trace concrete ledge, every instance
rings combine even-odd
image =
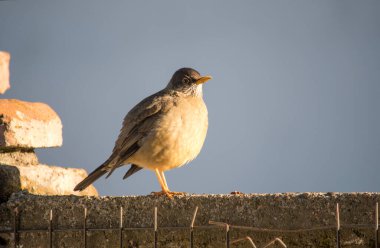
[[[232,225],[256,227],[272,229],[304,229],[318,227],[331,226],[331,229],[325,230],[289,233],[246,230],[231,228],[231,240],[247,236],[251,237],[259,247],[276,237],[280,237],[290,247],[335,247],[335,232],[334,228],[336,224],[335,213],[336,203],[340,203],[340,217],[342,228],[342,247],[374,247],[374,215],[375,203],[380,201],[380,193],[304,193],[225,195],[196,195],[178,196],[171,200],[165,197],[147,196],[99,197],[58,196],[38,196],[18,193],[13,195],[9,201],[0,206],[0,229],[13,229],[13,210],[17,207],[20,213],[20,229],[48,229],[49,210],[53,208],[53,228],[82,228],[84,207],[88,209],[87,228],[117,228],[113,231],[93,231],[88,233],[88,247],[118,247],[119,208],[124,207],[124,227],[131,227],[140,228],[145,227],[152,228],[154,221],[153,215],[154,207],[158,206],[158,237],[159,247],[189,247],[189,229],[168,229],[162,227],[189,227],[195,207],[200,207],[195,222],[195,226],[208,226],[209,220],[224,222]],[[195,247],[224,247],[225,241],[225,230],[221,228],[196,228],[194,232]],[[125,247],[153,247],[153,232],[151,228],[147,230],[124,230],[123,235]],[[54,247],[82,247],[82,232],[58,232],[54,234]],[[20,244],[28,243],[28,247],[38,247],[47,244],[47,233],[20,234]],[[10,234],[0,234],[3,243],[12,244],[12,238]],[[372,225],[366,228],[347,227],[348,224],[355,224]],[[248,243],[241,242],[233,247],[249,247]]]

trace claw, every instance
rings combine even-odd
[[[150,193],[156,196],[161,196],[165,195],[169,198],[172,199],[174,195],[184,195],[187,193],[183,192],[177,192],[165,191],[162,191],[158,192],[152,192]]]
[[[186,192],[176,192],[170,191],[169,193],[173,195],[180,195],[181,196],[186,195]]]
[[[160,192],[152,192],[153,195],[160,196],[165,195],[169,198],[172,199],[174,195],[184,195],[187,193],[181,192],[171,192],[168,187],[166,181],[165,176],[163,172],[157,169],[155,169],[155,173],[160,184],[162,191]]]
[[[166,195],[168,198],[172,199],[173,198],[173,194],[172,196],[171,192],[167,191],[162,191],[158,192],[152,192],[150,193],[156,196],[161,196]]]

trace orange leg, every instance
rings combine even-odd
[[[163,171],[159,171],[160,174],[163,182],[168,192],[172,195],[183,195],[186,193],[182,192],[174,192],[169,190],[166,180],[165,176]]]
[[[155,169],[155,173],[160,185],[162,189],[162,191],[160,192],[152,192],[156,195],[161,195],[165,194],[166,195],[170,198],[172,198],[172,195],[169,190],[166,184],[165,178],[162,178],[161,171],[160,171],[157,169]]]
[[[163,171],[159,171],[159,173],[163,182],[164,185],[167,190],[167,191],[171,192],[170,191],[167,184],[165,176]]]
[[[160,192],[153,192],[153,194],[158,195],[166,195],[170,198],[172,198],[174,194],[175,195],[183,195],[186,193],[180,192],[173,192],[169,190],[164,173],[161,171],[157,169],[155,169],[155,173],[160,185],[162,189],[162,191]]]

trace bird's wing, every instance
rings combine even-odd
[[[163,92],[159,92],[145,99],[138,104],[130,111],[128,113],[124,119],[122,127],[111,156],[115,157],[112,164],[111,162],[107,167],[107,171],[109,171],[107,178],[112,174],[115,169],[123,165],[127,159],[135,153],[141,146],[145,137],[153,129],[155,120],[171,106],[172,102],[169,95],[164,95]]]
[[[115,146],[112,153],[117,153],[120,157],[122,151],[126,151],[132,144],[136,143],[140,139],[143,134],[143,130],[144,124],[148,119],[154,119],[155,115],[160,113],[162,106],[161,101],[152,99],[152,101],[145,101],[146,99],[137,105],[128,113],[124,119],[122,127],[119,134],[118,138],[115,143]]]
[[[170,100],[170,96],[162,94],[163,93],[159,92],[141,101],[138,105],[137,105],[128,113],[124,119],[121,131],[115,143],[115,146],[113,150],[113,154],[117,154],[121,163],[124,161],[131,155],[127,156],[129,148],[135,144],[141,146],[144,137],[151,131],[155,124],[155,120],[161,115],[166,112],[172,103]]]
[[[111,155],[104,163],[97,168],[85,179],[75,187],[75,190],[82,190],[89,186],[93,182],[106,173],[109,172],[107,177],[111,175],[114,170],[119,167],[140,148],[142,141],[151,129],[155,119],[163,113],[166,112],[171,102],[168,95],[162,94],[165,92],[161,91],[146,98],[129,111],[124,119],[121,131],[115,143],[115,146]]]

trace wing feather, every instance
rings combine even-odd
[[[148,97],[143,100],[128,112],[124,119],[120,133],[117,139],[111,156],[100,166],[94,171],[75,188],[75,190],[82,190],[87,187],[93,182],[109,171],[108,178],[115,169],[125,164],[126,160],[138,150],[142,144],[145,137],[153,127],[156,119],[162,114],[168,110],[172,104],[171,98],[170,94],[166,94],[165,90],[162,90]]]

